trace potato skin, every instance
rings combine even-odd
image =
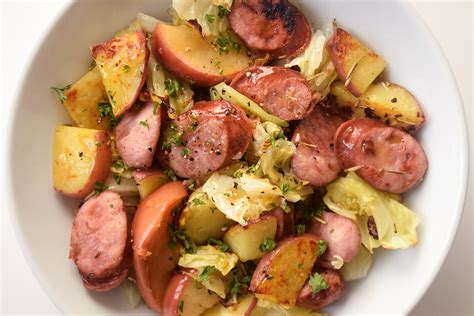
[[[277,248],[263,257],[260,261],[252,278],[249,289],[259,299],[269,300],[282,305],[288,308],[295,306],[298,295],[305,282],[308,278],[317,259],[318,241],[318,237],[308,234],[304,234],[299,236],[286,238],[278,243]]]
[[[139,206],[135,215],[132,225],[133,255],[133,262],[138,288],[146,304],[153,310],[159,313],[163,312],[163,300],[168,282],[172,277],[179,258],[179,247],[169,248],[170,235],[168,231],[168,225],[174,221],[173,208],[178,205],[187,195],[187,191],[181,182],[172,182],[166,184],[155,191],[142,201]]]
[[[305,285],[298,296],[297,305],[302,307],[307,308],[314,310],[318,310],[324,307],[333,303],[338,300],[344,295],[346,291],[346,287],[345,283],[343,279],[338,271],[330,270],[321,270],[320,272],[322,275],[328,286],[328,288],[317,293],[313,295],[311,288],[306,281]]]
[[[53,170],[53,176],[54,182],[53,186],[55,190],[67,196],[77,198],[84,198],[94,190],[95,183],[106,179],[110,169],[112,157],[109,138],[107,132],[97,130],[66,126],[57,126],[55,130]]]
[[[207,289],[203,286],[197,284],[191,275],[186,272],[182,274],[175,274],[169,282],[166,291],[163,302],[163,316],[188,316],[199,315],[204,311],[219,302],[220,298],[213,293],[208,293]]]
[[[332,62],[341,81],[347,84],[347,88],[354,96],[359,97],[385,68],[385,62],[376,54],[344,30],[338,27],[327,43],[327,48]]]

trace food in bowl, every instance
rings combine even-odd
[[[174,22],[169,24],[140,13],[130,26],[118,32],[115,37],[91,48],[94,62],[89,71],[74,84],[56,90],[75,126],[57,126],[55,136],[54,161],[54,188],[63,195],[84,198],[72,224],[70,257],[76,265],[86,288],[97,293],[124,286],[133,305],[141,299],[152,310],[165,315],[316,314],[348,293],[345,283],[365,277],[370,269],[375,248],[402,249],[417,244],[417,216],[402,203],[402,194],[420,183],[428,167],[427,157],[413,135],[425,122],[421,106],[404,87],[376,80],[386,67],[383,59],[347,32],[330,22],[313,32],[302,11],[288,1],[236,1],[218,3],[174,1],[170,12]]]

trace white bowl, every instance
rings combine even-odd
[[[427,30],[407,6],[400,2],[375,1],[371,2],[345,1],[301,1],[306,16],[317,25],[326,20],[336,18],[339,24],[364,41],[388,62],[388,80],[408,87],[422,104],[427,118],[426,124],[417,135],[429,157],[430,167],[424,182],[406,197],[405,203],[418,214],[420,221],[418,247],[397,251],[377,251],[375,264],[366,279],[350,284],[346,297],[326,311],[335,315],[408,313],[420,299],[435,277],[446,256],[458,226],[465,198],[468,168],[467,132],[461,102],[454,79],[440,49]],[[82,1],[70,5],[50,30],[31,62],[18,95],[7,133],[7,207],[11,212],[17,236],[29,263],[40,283],[51,299],[63,313],[109,314],[132,313],[119,288],[108,293],[98,294],[85,290],[73,263],[68,260],[69,238],[73,210],[79,202],[63,198],[52,190],[52,162],[53,132],[55,125],[70,121],[66,112],[49,87],[73,82],[85,72],[91,61],[89,46],[112,37],[115,32],[132,21],[139,11],[167,20],[166,11],[171,1]],[[143,304],[133,314],[152,314]]]

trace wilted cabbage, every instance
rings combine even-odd
[[[234,268],[238,261],[238,256],[232,253],[227,253],[220,250],[212,246],[198,246],[195,253],[184,253],[180,258],[178,264],[179,266],[187,268],[200,269],[204,268],[208,266],[213,266],[218,270],[225,276]]]
[[[333,211],[338,214],[352,219],[357,223],[361,232],[362,240],[363,245],[372,253],[373,249],[382,246],[383,248],[392,249],[406,248],[417,243],[417,234],[416,229],[418,222],[416,215],[410,210],[402,204],[383,192],[376,190],[368,184],[353,172],[349,172],[346,177],[341,177],[326,187],[328,192],[323,199],[324,203]],[[378,238],[376,239],[369,234],[368,223],[369,217],[373,218],[376,225]]]
[[[372,256],[369,252],[365,247],[361,247],[357,255],[353,258],[352,258],[350,262],[345,263],[340,271],[342,273],[344,281],[351,281],[359,279],[365,278],[372,264]]]

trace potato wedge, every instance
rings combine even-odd
[[[249,223],[246,227],[239,224],[233,226],[225,233],[223,238],[224,242],[228,244],[233,252],[237,255],[242,262],[257,259],[262,257],[266,254],[259,249],[260,245],[268,238],[273,240],[275,237],[277,229],[277,218],[272,215],[266,215],[259,218],[257,221]]]
[[[318,237],[306,234],[295,237],[290,237],[279,242],[277,248],[263,257],[260,261],[253,275],[250,285],[249,290],[254,293],[257,298],[280,304],[287,308],[294,307],[300,291],[311,272],[314,264],[317,258],[318,242]]]
[[[256,302],[253,295],[249,294],[240,298],[237,304],[228,306],[227,307],[221,304],[216,305],[202,313],[201,316],[240,316],[245,315],[260,316],[264,316],[267,309],[256,306]]]
[[[206,288],[198,283],[196,283],[192,276],[188,274],[175,274],[168,284],[165,296],[163,302],[164,306],[163,311],[163,315],[171,315],[190,316],[199,315],[207,309],[218,303],[220,299],[216,294],[208,292]]]
[[[98,130],[66,126],[56,126],[54,139],[53,184],[55,190],[65,195],[72,197],[83,198],[90,194],[94,189],[95,183],[106,179],[111,165],[111,148],[107,132]]]
[[[146,78],[146,68],[149,52],[146,42],[146,37],[144,33],[139,31],[124,34],[104,43],[97,45],[92,48],[92,55],[102,76],[104,86],[112,108],[113,113],[117,118],[121,115],[134,104],[140,93]]]
[[[98,67],[94,67],[75,83],[65,92],[66,100],[64,101],[64,105],[75,124],[80,127],[103,130],[108,128],[108,118],[101,118],[97,109],[98,103],[105,98],[107,98],[101,75]]]
[[[179,78],[191,81],[200,86],[212,86],[220,82],[227,81],[231,79],[234,75],[243,69],[252,65],[253,61],[247,54],[243,46],[238,51],[233,48],[227,48],[227,53],[220,53],[217,43],[221,43],[222,41],[212,41],[204,39],[196,30],[186,25],[172,25],[158,22],[152,38],[152,49],[154,54],[163,64],[166,68]]]
[[[145,303],[154,311],[158,313],[162,312],[164,307],[164,303],[163,299],[165,295],[167,285],[173,276],[180,255],[178,247],[170,247],[168,242],[172,239],[167,227],[174,222],[173,209],[181,203],[187,196],[187,191],[181,182],[174,182],[166,184],[151,194],[141,202],[135,214],[132,225],[133,255],[133,265],[135,272],[137,284],[139,290]]]
[[[357,97],[364,93],[369,86],[378,76],[384,69],[386,65],[384,61],[376,54],[344,30],[338,27],[327,43],[328,51],[332,62],[340,79],[352,94]]]
[[[136,182],[138,187],[138,191],[141,199],[143,199],[153,192],[157,189],[170,181],[169,177],[160,170],[156,169],[144,170],[137,170],[132,171],[132,174]]]
[[[357,118],[368,116],[372,117],[376,116],[391,126],[400,128],[406,131],[412,132],[418,129],[423,125],[425,118],[420,105],[412,94],[404,88],[398,85],[386,82],[373,83],[359,98],[354,97],[344,86],[342,82],[336,81],[331,86],[331,92],[336,98],[338,105],[344,107],[350,107],[354,112],[354,117]]]
[[[224,234],[224,228],[234,223],[232,220],[226,218],[226,216],[216,208],[205,193],[200,188],[191,194],[186,207],[182,212],[179,219],[179,228],[186,231],[189,238],[194,241],[197,245],[201,245],[207,242],[209,238],[221,239]]]

